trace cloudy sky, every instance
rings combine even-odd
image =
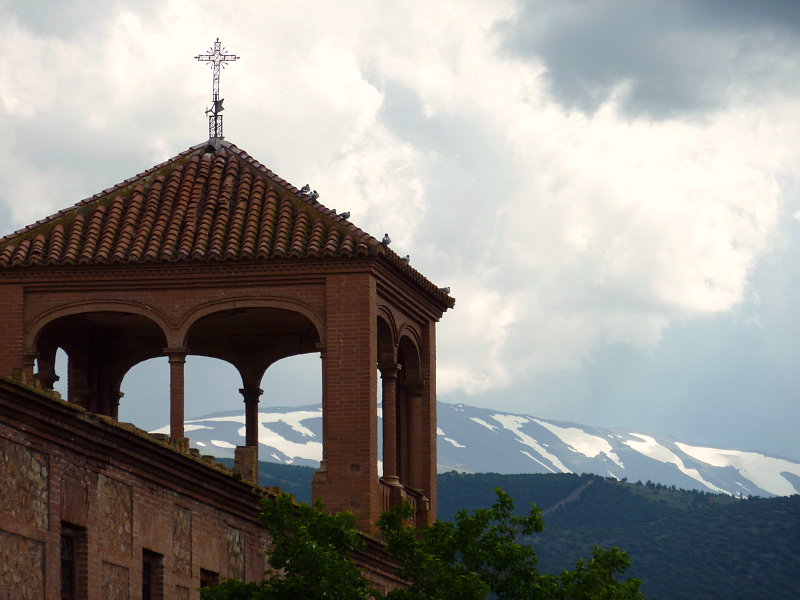
[[[48,1],[0,0],[0,236],[121,181],[206,139],[212,72],[193,59],[220,37],[227,50],[242,57],[222,73],[226,138],[299,187],[308,181],[328,207],[352,211],[352,222],[376,235],[389,231],[394,249],[440,286],[450,286],[458,304],[438,325],[438,399],[592,425],[665,433],[689,442],[768,452],[800,460],[800,5],[786,1],[704,0],[349,2]],[[167,423],[168,373],[164,359],[134,368],[125,381],[122,417],[152,429]],[[235,371],[223,364],[190,359],[187,416],[242,407]],[[264,377],[264,403],[307,403],[319,395],[319,358],[312,355],[279,363]]]

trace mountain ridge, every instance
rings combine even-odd
[[[650,481],[664,485],[739,496],[787,496],[800,492],[800,461],[760,453],[686,443],[668,436],[618,428],[606,429],[489,409],[439,402],[438,408],[438,472],[455,471],[477,473],[588,473],[625,481]],[[317,467],[321,456],[321,405],[316,404],[296,407],[263,407],[259,414],[259,457],[270,462]],[[222,458],[232,458],[234,448],[244,442],[244,414],[238,410],[212,413],[186,421],[185,429],[193,447]],[[381,419],[380,403],[376,411]],[[154,431],[168,431],[167,426]]]

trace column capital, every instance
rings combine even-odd
[[[399,372],[402,368],[402,365],[395,363],[378,363],[378,368],[380,372],[383,379],[393,379],[397,378]]]
[[[402,384],[409,394],[414,395],[419,395],[424,392],[424,388],[427,382],[424,380],[404,380]]]
[[[164,354],[168,356],[170,363],[177,362],[184,363],[189,352],[187,348],[164,348],[163,350]]]
[[[246,386],[246,387],[239,389],[239,391],[242,395],[244,397],[244,401],[247,402],[253,401],[258,402],[260,401],[260,396],[265,392],[260,388],[250,387]]]
[[[40,356],[40,353],[34,350],[26,350],[23,354],[23,364],[29,364],[27,363],[33,364],[36,359]]]

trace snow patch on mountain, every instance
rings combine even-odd
[[[553,473],[557,473],[554,469],[547,465],[542,462],[538,459],[533,456],[528,452],[524,450],[520,450],[521,453],[539,464],[550,472]]]
[[[557,457],[549,452],[533,438],[521,431],[522,426],[526,423],[531,422],[525,417],[512,415],[496,414],[491,417],[499,422],[506,429],[513,432],[517,437],[518,441],[534,449],[539,454],[548,460],[563,473],[572,473],[572,471],[565,467]]]
[[[754,483],[759,487],[775,495],[791,495],[797,493],[793,485],[781,474],[785,472],[800,476],[800,465],[786,460],[765,456],[756,453],[691,446],[676,441],[676,446],[688,455],[697,460],[716,467],[733,467],[744,477]]]
[[[629,433],[630,436],[639,438],[643,441],[635,440],[627,440],[622,442],[635,450],[659,462],[675,464],[681,472],[701,483],[710,489],[717,492],[724,492],[726,491],[705,480],[696,469],[691,469],[686,467],[681,459],[671,451],[657,442],[654,438],[645,435],[633,433]]]
[[[487,428],[494,433],[495,433],[498,428],[497,426],[492,425],[481,419],[476,417],[471,417],[470,420],[483,426]]]
[[[624,465],[619,458],[613,451],[611,444],[604,439],[594,435],[589,434],[582,430],[575,427],[563,428],[553,424],[534,418],[533,421],[552,432],[563,442],[568,445],[571,449],[588,457],[593,458],[602,453],[609,457],[618,466],[624,469]]]
[[[454,447],[459,448],[465,448],[467,447],[459,443],[453,439],[449,437],[444,437],[447,435],[440,429],[442,428],[437,428],[437,436],[442,436],[444,440],[452,444]]]
[[[211,440],[211,443],[215,446],[219,447],[220,448],[231,449],[235,449],[236,446],[230,443],[223,440]]]

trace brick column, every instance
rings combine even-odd
[[[383,480],[390,484],[399,484],[397,469],[397,417],[396,388],[397,376],[401,366],[395,363],[379,365],[382,382],[383,445]]]
[[[378,531],[373,529],[382,509],[378,478],[377,409],[378,386],[377,317],[376,284],[370,273],[349,272],[326,276],[326,306],[324,368],[324,449],[325,463],[315,475],[312,485],[312,499],[321,498],[327,511],[332,513],[350,511],[356,516],[358,529],[373,534]]]
[[[34,382],[34,368],[35,362],[38,357],[38,352],[24,352],[23,355],[23,367],[26,377],[27,381]]]
[[[435,521],[437,513],[437,449],[436,378],[436,347],[435,322],[429,322],[422,330],[422,357],[420,378],[425,381],[422,391],[421,415],[422,423],[420,430],[421,438],[419,444],[421,451],[421,473],[420,486],[423,492],[430,502],[427,524],[431,524]],[[426,524],[420,520],[418,514],[418,524]]]
[[[422,445],[423,433],[423,425],[422,404],[424,385],[424,381],[406,381],[405,385],[409,401],[409,429],[408,433],[409,447],[409,471],[408,486],[417,490],[422,489],[422,461],[423,449]]]
[[[186,357],[188,350],[185,348],[168,348],[163,351],[169,357],[170,369],[170,435],[174,438],[184,438],[184,394],[185,390],[184,377],[184,369]]]
[[[322,461],[321,468],[325,464],[327,456],[326,451],[326,445],[328,432],[326,402],[327,404],[327,379],[326,375],[327,363],[327,352],[325,343],[319,343],[315,346],[320,352],[321,365],[322,389],[321,391],[322,395],[321,401],[322,405],[322,441],[323,445],[322,454]]]
[[[263,393],[263,390],[254,386],[246,386],[238,391],[244,396],[245,407],[246,427],[246,446],[258,448],[258,408],[260,397]]]
[[[119,407],[121,399],[124,397],[124,393],[118,390],[111,391],[111,394],[109,400],[109,414],[114,420],[118,420],[119,416]]]

